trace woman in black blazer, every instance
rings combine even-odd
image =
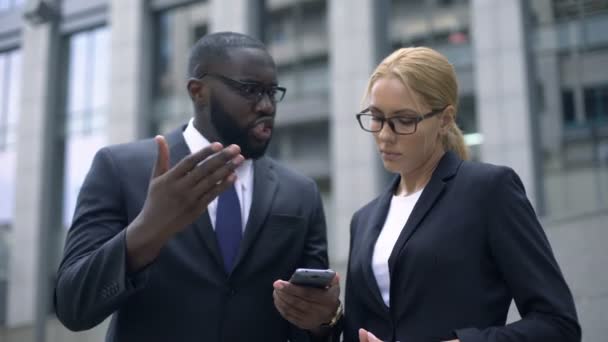
[[[386,169],[397,175],[392,183],[382,194],[355,213],[351,223],[350,253],[345,293],[345,312],[342,324],[344,341],[390,341],[413,342],[458,340],[463,342],[500,341],[580,341],[581,335],[572,296],[553,255],[548,241],[516,173],[510,168],[468,161],[462,134],[455,122],[458,104],[458,88],[454,70],[445,57],[430,48],[404,48],[396,51],[382,61],[371,76],[367,90],[368,108],[356,116],[362,129],[372,133]],[[505,326],[508,309],[512,298],[516,304],[522,319]]]

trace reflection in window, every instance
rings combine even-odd
[[[279,68],[279,81],[281,85],[287,88],[285,100],[287,102],[309,97],[327,97],[330,91],[329,86],[329,73],[327,59],[316,62],[292,64]]]
[[[331,199],[330,189],[329,148],[329,125],[327,109],[330,90],[329,69],[329,42],[327,34],[328,0],[314,0],[312,1],[294,1],[280,6],[267,1],[265,10],[269,19],[264,21],[265,42],[278,67],[279,84],[287,88],[285,100],[278,106],[277,115],[291,123],[277,128],[269,149],[270,155],[314,179],[319,187],[324,199]],[[326,217],[332,218],[331,200],[324,201]]]
[[[460,61],[459,55],[468,51],[463,62],[471,63],[470,56],[470,38],[469,33],[470,21],[469,0],[448,1],[424,0],[420,1],[392,0],[391,5],[391,40],[394,47],[421,46],[428,46],[442,50],[453,64]],[[457,47],[463,47],[463,51],[458,50]]]
[[[428,0],[415,1],[407,0],[391,0],[391,14],[390,37],[393,50],[404,47],[421,46],[429,46],[444,54],[454,66],[459,80],[459,87],[461,91],[459,109],[457,116],[457,123],[465,135],[465,141],[471,150],[472,159],[479,159],[480,153],[480,145],[483,141],[482,136],[479,134],[477,120],[473,79],[473,64],[470,31],[470,11],[469,0],[452,0],[448,1]]]
[[[19,6],[23,5],[25,2],[25,0],[0,0],[0,11],[2,11],[16,8]]]
[[[68,40],[69,62],[66,107],[66,125],[67,131],[65,139],[64,211],[63,220],[66,227],[70,225],[78,193],[95,154],[106,142],[106,126],[109,84],[108,79],[109,73],[108,66],[109,60],[108,31],[105,27],[74,34]]]
[[[581,2],[554,0],[550,3],[530,2],[535,22],[532,33],[536,40],[532,45],[535,54],[537,77],[542,83],[542,95],[545,100],[543,107],[538,109],[541,120],[539,127],[542,145],[538,147],[542,161],[545,211],[547,215],[563,217],[608,208],[608,69],[604,68],[608,60],[608,41],[600,28],[608,28],[608,1],[585,0]]]
[[[192,115],[191,103],[186,90],[187,76],[187,62],[191,47],[196,41],[208,32],[207,10],[209,5],[203,1],[189,5],[176,8],[157,14],[154,19],[155,37],[155,44],[153,52],[154,60],[152,72],[153,77],[152,84],[152,111],[147,123],[151,134],[165,133],[186,122]]]
[[[319,181],[327,181],[330,173],[329,164],[329,155],[319,151],[326,151],[329,144],[329,122],[325,120],[301,123],[283,127],[278,127],[275,131],[267,153],[274,158],[280,160],[295,169]]]
[[[10,247],[9,240],[11,227],[14,219],[14,207],[16,175],[16,153],[15,149],[21,85],[21,54],[19,50],[0,52],[0,180],[0,326],[6,321],[6,298]]]
[[[584,88],[584,95],[586,118],[589,121],[593,124],[602,124],[608,122],[608,84],[589,87]]]
[[[582,12],[589,14],[596,13],[608,13],[608,0],[579,0],[575,1],[571,0],[553,0],[552,3],[553,11],[555,14],[555,18],[557,21],[568,20],[579,17]]]
[[[20,78],[21,61],[20,52],[16,50],[14,51],[0,53],[0,152],[9,149],[16,141],[16,128],[18,116],[18,106],[20,87]]]
[[[287,71],[290,77],[294,78],[294,82],[303,84],[307,83],[305,69],[315,73],[320,69],[327,69],[328,60],[327,56],[329,49],[329,41],[326,33],[328,29],[327,18],[327,1],[315,0],[317,1],[295,1],[288,6],[276,8],[269,3],[266,9],[268,20],[265,21],[265,26],[266,37],[264,38],[270,52],[280,69],[280,80],[283,84],[283,71]],[[288,94],[297,96],[297,90],[289,90]],[[318,86],[329,87],[322,83],[310,87]],[[312,78],[319,78],[314,74]]]
[[[562,99],[563,117],[563,121],[566,126],[572,127],[576,125],[575,111],[574,104],[574,95],[572,90],[566,89],[562,91]]]

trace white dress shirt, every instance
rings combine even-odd
[[[423,190],[417,192],[406,196],[393,196],[391,201],[389,210],[383,227],[376,242],[372,259],[372,268],[380,291],[385,304],[390,308],[390,277],[388,261],[400,234]]]
[[[248,218],[251,206],[253,187],[253,173],[254,173],[252,161],[251,159],[246,159],[240,166],[236,168],[235,172],[237,177],[235,184],[236,192],[240,202],[242,223],[244,231]],[[198,151],[210,145],[210,143],[193,125],[193,119],[191,119],[183,133],[185,141],[191,153]],[[216,216],[218,199],[216,197],[208,206],[207,210],[213,227],[215,229]]]

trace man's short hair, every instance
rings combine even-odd
[[[256,48],[266,51],[266,46],[260,41],[254,38],[244,34],[233,32],[219,32],[206,35],[199,39],[192,48],[188,63],[188,77],[199,77],[204,73],[209,72],[208,68],[215,63],[227,59],[229,50],[235,48]]]

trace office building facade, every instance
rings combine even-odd
[[[361,109],[365,86],[374,66],[393,49],[404,46],[430,46],[444,53],[454,65],[459,78],[460,102],[458,121],[476,160],[507,165],[517,170],[538,213],[574,295],[586,342],[602,341],[608,333],[608,248],[608,156],[608,11],[608,0],[184,0],[0,0],[0,259],[0,341],[102,341],[107,322],[89,332],[69,333],[52,316],[52,286],[78,191],[94,154],[100,147],[164,133],[185,122],[193,113],[185,90],[187,58],[190,46],[205,33],[228,30],[248,33],[265,41],[277,63],[280,83],[288,89],[285,100],[279,104],[275,133],[269,154],[317,180],[326,208],[332,267],[343,272],[347,263],[350,219],[353,212],[380,192],[391,176],[384,171],[371,136],[359,129],[354,116]]]

